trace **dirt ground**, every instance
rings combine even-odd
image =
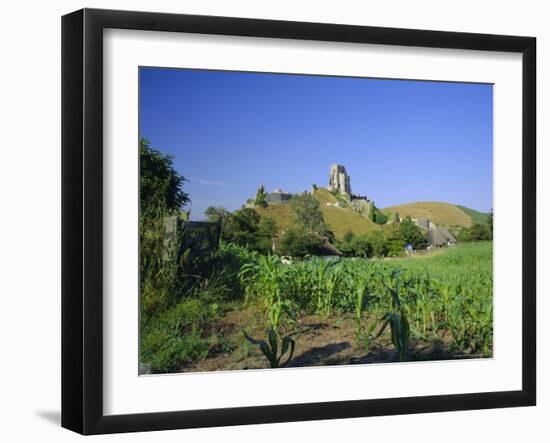
[[[337,365],[397,362],[398,358],[390,339],[389,330],[372,343],[368,353],[364,347],[356,345],[354,320],[349,316],[336,316],[324,317],[313,315],[298,315],[294,324],[289,332],[295,332],[296,347],[293,357],[286,367],[326,366]],[[268,362],[257,347],[245,340],[243,331],[247,332],[251,337],[265,339],[265,323],[262,313],[250,308],[227,313],[218,326],[216,337],[206,358],[198,362],[181,368],[181,372],[201,372],[269,368]],[[449,352],[447,345],[451,338],[444,334],[440,339],[430,341],[411,339],[408,357],[408,361],[446,360],[461,358],[475,358],[479,355],[459,354]]]

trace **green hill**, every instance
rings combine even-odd
[[[488,213],[479,212],[479,211],[459,205],[455,205],[471,217],[473,221],[477,223],[484,224],[487,222],[489,215]]]
[[[405,204],[388,207],[381,209],[383,213],[388,214],[397,212],[401,217],[409,216],[418,219],[428,219],[438,225],[450,227],[468,226],[474,223],[485,223],[489,215],[466,207],[443,202],[414,202]],[[342,238],[346,232],[350,231],[357,235],[367,235],[374,231],[383,229],[383,226],[376,224],[353,210],[345,200],[339,198],[324,188],[320,188],[314,191],[313,196],[319,201],[325,222],[334,233],[337,238]],[[290,204],[279,204],[277,205],[270,205],[264,208],[256,207],[256,211],[262,216],[267,216],[273,218],[280,233],[294,225],[292,210]],[[332,204],[340,202],[343,207],[336,206]]]
[[[468,226],[475,222],[483,222],[488,215],[465,207],[442,202],[414,202],[411,203],[393,206],[382,209],[384,213],[392,213],[397,212],[400,217],[409,216],[413,218],[430,220],[438,225],[447,226]]]
[[[381,230],[380,226],[356,212],[349,207],[339,207],[326,205],[339,201],[336,197],[327,190],[320,188],[315,191],[313,195],[320,203],[320,208],[326,223],[338,239],[342,238],[346,232],[351,231],[357,235],[365,235],[377,230]],[[270,205],[264,208],[256,207],[256,211],[262,216],[267,216],[273,218],[278,228],[279,232],[286,230],[293,225],[293,219],[292,210],[289,204],[279,204],[277,205]]]

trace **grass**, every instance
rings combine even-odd
[[[293,226],[293,217],[292,210],[289,204],[277,204],[275,205],[270,205],[264,208],[260,207],[256,207],[254,208],[261,217],[269,217],[275,221],[277,228],[278,235],[279,234]]]
[[[484,224],[486,223],[489,216],[489,214],[477,211],[473,209],[469,208],[459,205],[456,206],[463,211],[471,217],[473,221],[477,223]]]
[[[314,192],[314,196],[320,203],[320,208],[325,221],[337,238],[342,238],[348,231],[352,231],[356,235],[366,235],[382,228],[375,223],[349,208],[343,207],[327,206],[327,203],[334,203],[339,200],[326,189],[319,188]],[[293,217],[292,210],[289,204],[279,204],[277,205],[270,205],[266,208],[256,207],[255,209],[262,217],[267,216],[272,218],[275,222],[277,226],[279,234],[293,226]]]
[[[399,213],[400,217],[409,216],[413,218],[430,220],[438,225],[449,226],[468,226],[472,224],[473,220],[472,216],[456,205],[442,202],[414,202],[395,206],[387,207],[382,210],[385,213]]]
[[[326,223],[334,233],[336,238],[340,239],[349,231],[353,232],[356,235],[366,235],[381,229],[381,226],[364,217],[351,209],[327,206],[320,207]]]
[[[296,342],[296,353],[289,364],[297,366],[309,366],[313,364],[346,364],[351,362],[388,361],[425,358],[417,352],[424,348],[434,350],[442,345],[447,358],[466,358],[477,355],[492,356],[492,242],[464,243],[413,257],[385,260],[347,258],[337,262],[326,262],[316,258],[285,264],[276,257],[262,256],[231,245],[222,245],[217,254],[225,261],[239,259],[237,296],[226,297],[231,291],[222,289],[236,284],[233,271],[221,274],[202,283],[173,305],[159,313],[143,327],[141,338],[141,360],[152,373],[173,372],[184,370],[224,370],[274,366],[257,347],[268,339],[274,356],[286,355],[275,366],[285,363],[291,354],[290,349]],[[330,357],[334,343],[338,343],[339,355]],[[385,322],[389,324],[384,333],[382,327]],[[247,342],[245,332],[253,339]]]

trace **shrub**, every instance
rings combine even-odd
[[[374,215],[374,219],[375,223],[380,224],[378,225],[383,225],[387,223],[388,217],[384,214],[380,212],[376,212]]]
[[[411,244],[414,249],[423,249],[426,245],[426,241],[423,234],[421,230],[418,226],[414,224],[410,217],[406,217],[399,225],[399,235],[405,244]]]
[[[198,300],[194,299],[188,299],[181,302],[150,321],[142,333],[140,347],[140,361],[149,366],[154,373],[176,371],[181,365],[205,358],[208,353],[209,341],[203,328],[214,320],[214,309]]]
[[[317,253],[322,243],[321,237],[303,228],[300,227],[296,228],[292,228],[287,230],[281,239],[277,253],[280,255],[286,255],[294,257],[304,257],[305,255]]]
[[[255,199],[255,202],[254,202],[256,206],[265,207],[267,206],[266,195],[265,189],[263,185],[260,185],[257,191]]]
[[[380,231],[374,231],[368,238],[369,242],[371,246],[373,256],[380,257],[384,257],[388,255],[388,249],[389,251],[388,245],[383,233]]]

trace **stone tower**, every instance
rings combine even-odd
[[[346,171],[345,166],[337,164],[333,164],[330,168],[330,173],[329,177],[328,190],[333,192],[336,191],[350,195],[351,195],[351,191],[350,178]]]

